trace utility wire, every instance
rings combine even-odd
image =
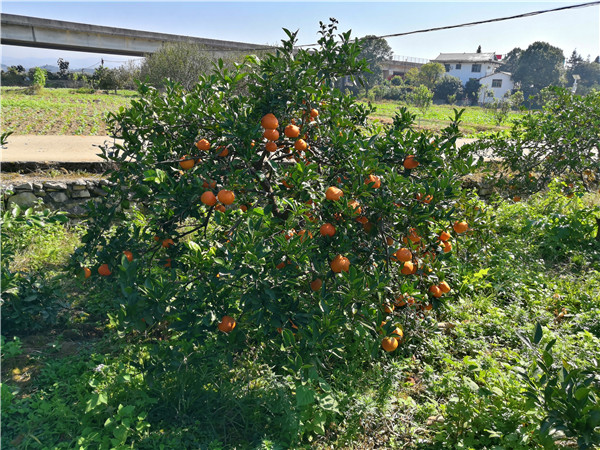
[[[541,10],[524,13],[516,15],[497,18],[478,21],[459,24],[410,31],[371,37],[370,39],[390,38],[422,33],[467,27],[483,24],[530,17],[543,14],[554,12],[600,5],[600,1],[591,2],[566,6],[550,9]],[[266,50],[278,48],[274,46],[261,46],[263,47],[247,48],[241,51],[253,50]],[[318,45],[316,42],[312,44],[306,44],[295,46],[295,48],[314,47]],[[218,51],[240,51],[236,49],[221,49]]]

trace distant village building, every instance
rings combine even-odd
[[[502,55],[497,54],[493,53],[442,53],[431,62],[439,62],[444,66],[448,75],[459,78],[464,86],[470,79],[474,79],[478,80],[484,88],[482,90],[483,94],[480,98],[480,103],[486,103],[498,99],[502,99],[506,93],[510,91],[514,86],[510,73],[506,72],[499,72],[498,69],[501,65]]]

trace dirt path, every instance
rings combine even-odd
[[[113,139],[107,136],[89,136],[67,135],[52,136],[36,135],[10,135],[7,140],[7,144],[5,149],[0,150],[0,162],[100,162],[105,161],[97,155],[102,152],[98,146],[108,143],[112,143]]]
[[[67,135],[54,136],[32,135],[13,135],[8,137],[8,142],[5,149],[0,150],[0,162],[100,162],[104,160],[97,155],[101,152],[99,146],[113,142],[113,138],[106,136],[89,136]],[[474,141],[474,139],[458,139],[458,146]]]

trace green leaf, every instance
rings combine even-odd
[[[536,326],[533,339],[533,342],[536,346],[540,342],[543,336],[543,331],[541,326],[539,322],[535,324],[537,325]]]
[[[315,399],[315,391],[310,386],[306,385],[297,385],[296,390],[296,402],[298,407],[303,407],[314,403]]]

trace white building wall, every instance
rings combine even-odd
[[[460,69],[456,69],[457,63],[448,63],[450,70],[445,74],[449,75],[454,76],[460,79],[463,85],[464,85],[472,78],[478,79],[487,75],[491,74],[497,66],[497,64],[489,63],[481,63],[481,72],[472,72],[473,63],[468,63],[460,63]]]
[[[511,90],[514,86],[514,85],[509,74],[500,72],[480,79],[479,81],[482,86],[481,94],[479,99],[480,103],[484,103],[493,102],[495,99],[502,100],[505,94]],[[493,80],[501,80],[501,87],[493,87]],[[489,96],[485,93],[489,91],[493,93],[493,96]]]

